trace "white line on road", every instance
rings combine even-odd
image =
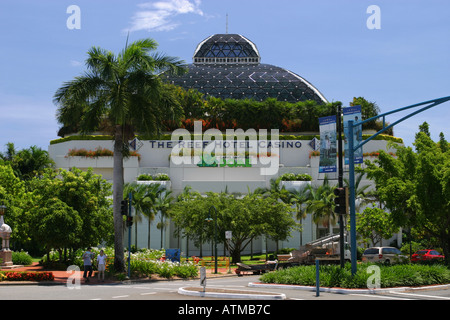
[[[409,293],[399,292],[391,291],[390,293],[392,294],[405,295],[409,296],[425,298],[440,299],[450,300],[450,297],[434,296],[428,295],[424,295]]]
[[[149,292],[145,293],[141,293],[140,295],[142,296],[149,295],[153,295],[157,293],[155,292]]]
[[[111,298],[116,299],[117,299],[129,297],[129,295],[122,295],[120,296],[114,296]]]
[[[348,295],[355,296],[359,296],[366,297],[387,299],[396,300],[411,300],[411,299],[395,297],[391,297],[378,295],[374,295],[358,294],[350,294]]]

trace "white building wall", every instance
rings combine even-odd
[[[143,145],[138,151],[140,158],[132,157],[124,160],[124,168],[125,182],[134,182],[141,173],[155,174],[164,172],[170,176],[170,186],[175,196],[187,186],[191,186],[195,190],[202,192],[212,191],[219,192],[227,190],[231,193],[237,192],[246,194],[249,188],[252,192],[257,188],[270,187],[270,180],[288,172],[297,173],[306,173],[312,176],[312,185],[317,186],[322,184],[325,175],[318,173],[319,157],[310,157],[311,148],[308,140],[298,140],[296,141],[284,141],[284,147],[279,149],[280,157],[278,174],[273,176],[263,176],[260,171],[261,165],[257,164],[250,168],[214,168],[198,167],[192,164],[175,166],[170,160],[170,153],[174,145],[171,141],[142,141]],[[58,168],[68,169],[75,167],[85,170],[92,167],[94,172],[103,176],[107,181],[112,182],[113,162],[112,157],[89,159],[81,157],[66,157],[70,149],[81,149],[94,150],[99,147],[113,150],[113,142],[100,140],[75,140],[49,145],[49,153]],[[297,248],[301,245],[317,238],[317,226],[312,223],[310,214],[302,223],[303,227],[302,232],[295,231],[290,239],[279,243],[279,247]],[[144,217],[141,222],[137,222],[138,234],[138,247],[147,247],[148,227],[148,220]],[[387,141],[381,140],[373,140],[364,146],[364,152],[374,152],[381,149],[390,152],[396,152],[387,147]],[[160,249],[160,232],[156,227],[159,220],[158,215],[151,225],[151,247]],[[167,229],[163,245],[167,248],[176,246],[179,242],[173,235],[173,226]],[[194,247],[191,242],[188,250],[186,239],[180,239],[182,252],[192,255],[199,255],[199,249]],[[265,239],[258,239],[253,242],[253,252],[265,252]],[[205,244],[203,248],[203,255],[211,255],[210,245]],[[337,184],[337,173],[328,176],[331,184]],[[268,246],[270,251],[275,249],[275,244],[269,241]],[[134,225],[132,231],[132,244],[135,244],[134,231]],[[371,180],[363,180],[363,184],[372,184]],[[219,253],[223,254],[223,246],[219,246]],[[250,247],[243,253],[250,253]],[[299,185],[291,184],[295,188],[299,188]],[[125,236],[126,242],[129,236]]]

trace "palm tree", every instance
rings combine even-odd
[[[280,183],[280,178],[277,179],[271,179],[270,182],[270,187],[268,188],[259,188],[255,189],[254,194],[259,194],[266,198],[271,197],[277,200],[280,200],[285,203],[289,203],[290,196],[290,192],[286,189],[284,185],[282,187]]]
[[[17,152],[15,148],[15,147],[14,143],[9,142],[5,145],[7,149],[5,153],[0,152],[0,159],[4,160],[5,161],[12,161]]]
[[[163,190],[159,184],[142,184],[131,183],[125,184],[124,195],[125,198],[131,191],[132,195],[132,204],[135,209],[136,215],[136,222],[140,221],[141,215],[145,216],[148,220],[148,241],[147,245],[150,250],[151,223],[155,217],[155,202],[157,197],[159,193]],[[135,223],[135,244],[137,247],[137,223]]]
[[[310,199],[307,201],[306,210],[307,213],[312,213],[313,222],[317,223],[321,223],[325,225],[327,224],[330,229],[330,233],[332,233],[332,225],[336,222],[337,214],[334,213],[334,209],[335,205],[334,200],[335,197],[334,192],[334,187],[330,185],[327,177],[325,177],[322,185],[317,187],[313,187],[309,186],[310,194]]]
[[[359,173],[355,181],[355,199],[357,200],[356,205],[356,209],[359,213],[360,208],[365,205],[372,202],[375,202],[377,197],[376,196],[376,192],[374,191],[368,191],[367,193],[367,189],[370,188],[370,185],[360,186],[362,180],[364,175],[363,173]],[[344,182],[347,187],[351,186],[350,185],[349,180],[344,178]]]
[[[175,198],[171,196],[172,192],[172,191],[165,189],[158,193],[158,194],[155,200],[154,206],[156,211],[159,212],[160,216],[160,222],[157,227],[161,230],[161,248],[163,248],[163,232],[165,228],[165,223],[164,219],[168,217],[170,208],[173,203],[174,199]]]
[[[310,198],[311,193],[310,192],[310,185],[307,186],[299,190],[290,190],[290,203],[294,205],[295,205],[296,211],[296,219],[301,221],[305,219],[307,214],[305,205]],[[300,247],[302,244],[302,227],[300,230]]]
[[[173,87],[164,84],[158,75],[163,72],[181,74],[185,72],[184,62],[175,58],[151,52],[157,48],[157,43],[151,39],[142,39],[134,42],[116,55],[111,52],[98,47],[92,47],[88,52],[88,57],[86,61],[87,72],[71,81],[65,83],[55,92],[54,101],[58,107],[57,114],[58,121],[66,127],[79,128],[82,134],[94,131],[102,126],[106,126],[114,136],[113,200],[115,260],[114,264],[116,271],[124,271],[123,235],[122,228],[123,221],[120,211],[120,203],[123,198],[124,179],[123,166],[123,159],[128,153],[127,140],[133,138],[136,132],[143,134],[152,135],[160,132],[161,124],[165,119],[178,120],[182,114],[182,108],[177,104]]]

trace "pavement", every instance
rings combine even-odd
[[[0,285],[9,285],[32,284],[43,284],[66,285],[69,278],[74,279],[80,279],[82,284],[90,285],[101,284],[109,284],[140,281],[167,281],[168,279],[155,276],[145,279],[134,279],[121,281],[119,280],[105,278],[104,282],[98,280],[97,272],[93,271],[93,276],[89,280],[89,282],[85,282],[83,278],[83,271],[48,270],[36,262],[29,266],[21,266],[13,268],[1,269],[1,271],[16,272],[51,272],[54,276],[54,281],[39,282],[23,281],[0,281]],[[213,268],[206,268],[207,277],[210,278],[232,276],[236,276],[234,269],[233,267],[230,274],[228,269],[222,268],[218,268],[218,272],[216,275]]]
[[[255,291],[245,290],[237,290],[218,288],[210,288],[196,287],[190,287],[180,288],[178,293],[184,295],[204,297],[261,300],[282,300],[286,299],[285,294],[279,294],[256,291],[258,288],[287,289],[304,290],[313,291],[317,288],[308,286],[284,285],[257,283],[249,283],[249,287]],[[169,281],[174,279],[167,279],[154,276],[146,279],[135,279],[120,281],[118,280],[105,278],[104,282],[98,280],[96,271],[87,283],[83,278],[83,271],[70,271],[48,270],[34,262],[33,265],[9,269],[1,269],[1,271],[12,271],[21,272],[25,271],[38,272],[52,272],[54,276],[54,281],[41,282],[13,281],[1,281],[0,285],[66,285],[69,278],[75,279],[78,277],[83,285],[116,284],[121,284],[151,281]],[[320,292],[341,293],[358,293],[373,294],[382,293],[385,291],[409,291],[437,289],[450,289],[450,284],[411,288],[409,287],[378,289],[354,289],[332,288],[320,288]],[[228,269],[222,268],[218,268],[218,272],[216,275],[213,268],[206,268],[207,279],[221,277],[231,277],[236,276],[234,269],[233,267],[230,274]]]

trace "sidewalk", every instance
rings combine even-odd
[[[106,276],[104,282],[99,281],[96,270],[93,272],[93,276],[91,277],[89,282],[85,282],[83,278],[83,271],[75,272],[71,271],[59,270],[51,270],[45,269],[36,262],[29,266],[22,267],[18,268],[8,269],[1,269],[1,271],[16,272],[51,272],[54,276],[54,281],[44,283],[49,284],[57,284],[66,285],[69,277],[73,279],[79,278],[82,284],[90,285],[101,284],[105,284],[120,283],[123,281],[107,279]],[[231,269],[232,274],[228,273],[228,269],[222,268],[218,268],[218,274],[214,274],[214,268],[207,268],[206,270],[208,277],[213,277],[236,276],[234,271],[235,267]],[[39,284],[40,282],[11,281],[1,281],[0,285],[23,284]],[[151,279],[131,279],[131,281],[166,281],[170,279],[155,277],[153,275]]]

